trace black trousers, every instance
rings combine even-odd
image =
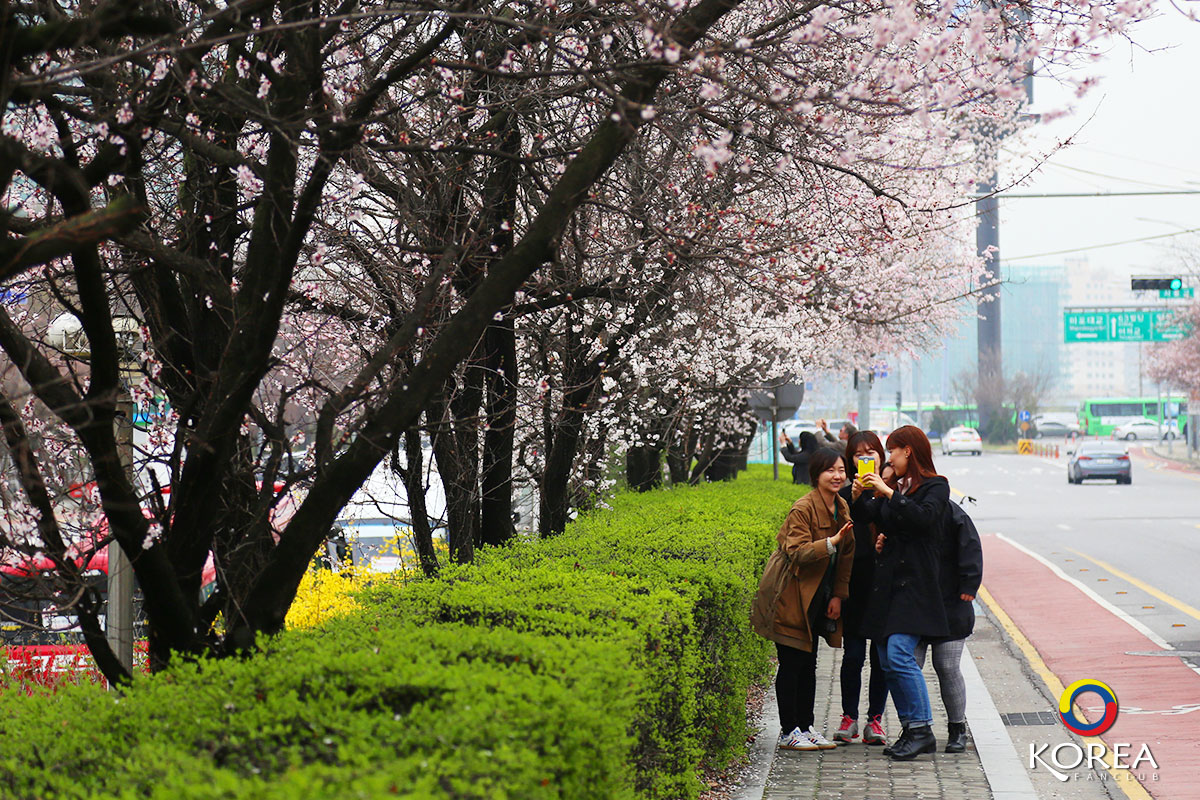
[[[886,677],[879,660],[878,652],[873,642],[849,635],[843,635],[843,654],[840,675],[843,714],[857,720],[859,716],[859,705],[861,690],[861,673],[869,651],[870,673],[868,691],[868,720],[884,713],[888,692]]]
[[[814,640],[813,652],[807,652],[776,642],[779,666],[776,679],[776,693],[782,732],[789,733],[796,727],[806,730],[813,726],[816,683],[817,642]]]

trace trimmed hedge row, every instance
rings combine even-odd
[[[177,664],[119,697],[92,686],[69,686],[54,694],[0,694],[0,796],[18,798],[444,798],[675,798],[696,796],[701,766],[720,766],[741,753],[745,739],[744,701],[749,683],[766,675],[768,647],[748,630],[748,602],[795,489],[754,468],[735,482],[615,497],[611,509],[580,517],[561,537],[483,552],[473,566],[452,568],[436,581],[376,584],[361,599],[364,610],[311,630],[291,631],[267,641],[255,659]]]

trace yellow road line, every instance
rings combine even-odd
[[[1001,626],[1025,657],[1032,670],[1043,680],[1053,697],[1061,697],[1065,688],[1058,676],[1047,666],[1032,643],[1020,630],[985,587],[981,586],[977,596],[988,608]],[[1154,800],[1140,782],[1127,779],[1131,773],[1127,770],[1118,770],[1113,767],[1114,756],[1105,744],[1105,753],[1104,762],[1108,773],[1112,776],[1114,784],[1131,800]],[[1099,737],[1080,737],[1086,745],[1103,743]]]
[[[1065,548],[1071,552],[1088,560],[1119,578],[1133,585],[1143,591],[1172,606],[1195,619],[1200,620],[1200,610],[1179,600],[1132,576],[1106,563],[1077,550]]]

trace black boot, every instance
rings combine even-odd
[[[898,741],[890,754],[891,760],[904,761],[911,760],[924,753],[932,753],[936,751],[936,740],[929,725],[924,725],[917,727],[913,727],[906,731],[906,740]]]
[[[951,722],[948,725],[948,738],[945,750],[946,753],[963,753],[966,749],[966,722],[957,723]]]
[[[899,737],[892,744],[885,747],[882,751],[883,755],[887,756],[891,756],[894,749],[900,746],[909,739],[909,731],[907,727],[904,727]]]

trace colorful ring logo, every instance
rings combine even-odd
[[[1075,682],[1066,688],[1060,698],[1059,705],[1060,716],[1067,729],[1082,736],[1097,736],[1109,730],[1115,722],[1118,712],[1118,705],[1115,694],[1111,688],[1100,680],[1084,679]],[[1079,695],[1090,693],[1098,695],[1104,703],[1104,715],[1098,722],[1089,723],[1073,714],[1073,706]]]

